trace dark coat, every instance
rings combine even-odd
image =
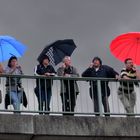
[[[45,66],[40,64],[41,65],[37,65],[37,67],[35,73],[39,75],[44,75],[46,73],[56,73],[53,67],[54,66],[48,65],[46,68]],[[45,91],[45,86],[46,88],[50,88],[52,85],[52,80],[48,79],[42,79],[44,78],[40,79],[36,79],[36,85],[39,89],[40,86],[42,90],[43,88]]]
[[[115,78],[116,74],[117,75],[119,74],[112,68],[106,65],[101,65],[98,71],[97,72],[93,66],[93,68],[89,68],[85,70],[82,74],[82,77],[94,77],[98,78],[96,77],[101,78]],[[110,94],[110,90],[108,85],[108,81],[101,81],[101,90],[102,96],[107,96],[105,95],[109,96]],[[97,81],[90,81],[90,93],[91,99],[93,94],[95,98],[96,96],[97,98],[98,93],[97,95],[98,91],[97,93]],[[93,93],[92,92],[93,90]]]
[[[10,101],[10,97],[8,93],[6,93],[5,98],[5,109],[8,109],[8,105],[11,105],[13,103]],[[23,102],[24,107],[27,107],[28,101],[27,103],[27,98],[25,92],[23,90],[23,96],[21,102],[22,104]]]

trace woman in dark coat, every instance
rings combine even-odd
[[[52,80],[50,79],[41,78],[37,78],[36,81],[36,86],[35,90],[34,90],[38,100],[38,105],[39,111],[50,111],[50,102],[52,94]],[[49,64],[49,60],[50,61],[48,56],[46,55],[44,55],[41,60],[40,64],[36,66],[35,70],[35,74],[41,76],[47,77],[52,76],[54,76],[56,72],[55,71],[52,65]],[[44,107],[45,105],[45,109]],[[40,114],[42,114],[41,112]]]

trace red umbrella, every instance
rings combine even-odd
[[[133,62],[138,65],[140,65],[140,32],[128,32],[130,33],[126,33],[118,36],[113,40],[112,41],[110,45],[110,50],[115,57],[124,62],[125,59],[128,58],[132,58]]]

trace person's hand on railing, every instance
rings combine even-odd
[[[55,73],[45,73],[45,76],[55,76]]]
[[[45,76],[50,76],[50,73],[46,72],[48,73],[45,73]]]
[[[70,74],[66,74],[63,76],[67,77],[71,77],[71,75]]]
[[[118,75],[117,75],[114,77],[118,80],[120,80],[122,78]]]

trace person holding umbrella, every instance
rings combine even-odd
[[[122,79],[126,79],[127,81],[123,81],[120,82],[120,85],[118,89],[118,94],[119,98],[124,106],[125,109],[127,113],[134,113],[134,108],[136,101],[136,94],[134,90],[134,85],[137,86],[139,86],[138,82],[130,81],[129,81],[127,80],[135,79],[140,79],[139,72],[135,67],[132,59],[131,58],[127,58],[127,60],[126,58],[124,62],[125,64],[125,68],[122,69],[120,74]]]
[[[60,93],[62,102],[62,110],[64,111],[63,115],[74,115],[74,110],[76,103],[77,96],[79,92],[78,86],[75,80],[61,80],[61,89]],[[62,66],[58,68],[57,72],[58,76],[71,77],[79,77],[79,75],[76,68],[71,65],[71,60],[70,56],[65,56],[63,60]]]
[[[53,84],[51,79],[40,78],[39,80],[37,77],[36,82],[36,88],[34,90],[38,100],[38,105],[39,111],[46,111],[50,111],[50,102],[52,94],[52,84]],[[38,75],[47,77],[51,76],[55,76],[55,72],[56,73],[52,65],[49,64],[50,60],[48,56],[47,55],[43,55],[40,60],[40,61],[39,65],[36,66],[35,71],[35,75]],[[40,112],[40,114],[44,114],[41,112]],[[44,107],[45,105],[45,109]]]
[[[82,77],[94,77],[99,78],[97,77],[102,78],[117,78],[119,77],[117,72],[112,68],[106,65],[102,65],[102,60],[98,57],[94,57],[91,64],[90,64],[89,68],[88,68],[82,73]],[[109,113],[110,112],[108,99],[110,95],[110,89],[108,85],[108,81],[101,81],[101,89],[102,103],[104,108],[104,112],[107,113]],[[97,80],[94,80],[90,81],[90,96],[91,98],[94,102],[94,111],[97,113],[99,113],[99,109],[98,94],[97,84]],[[109,116],[108,114],[105,116]]]

